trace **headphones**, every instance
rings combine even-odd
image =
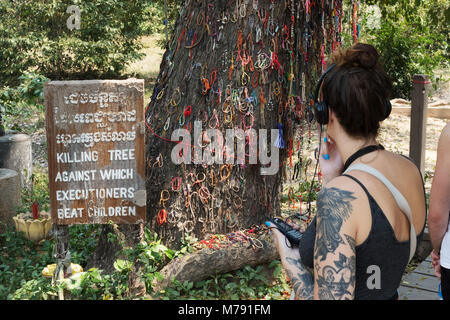
[[[328,124],[329,118],[328,106],[326,101],[319,101],[319,94],[321,86],[327,74],[336,67],[336,63],[332,63],[327,69],[320,77],[317,85],[315,90],[314,99],[313,112],[317,122],[321,125],[325,125]],[[390,100],[386,98],[385,103],[385,111],[384,118],[380,120],[382,121],[388,118],[392,110],[392,106]]]

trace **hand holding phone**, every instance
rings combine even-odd
[[[302,233],[291,226],[285,222],[281,219],[277,218],[270,218],[269,221],[270,222],[275,225],[276,228],[288,239],[292,246],[299,246],[300,240],[302,237]]]

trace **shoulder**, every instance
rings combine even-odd
[[[348,212],[351,208],[351,204],[358,201],[364,194],[362,187],[354,180],[348,177],[344,176],[339,176],[330,181],[327,185],[322,188],[317,197],[317,204],[318,208],[322,208],[325,206],[332,206],[335,208],[346,207]]]
[[[402,194],[406,196],[411,195],[406,200],[413,202],[416,200],[421,199],[425,200],[424,196],[425,192],[424,185],[424,178],[418,166],[414,163],[412,159],[406,156],[400,154],[389,152],[385,152],[386,157],[381,165],[377,168],[381,172],[399,189]],[[421,207],[423,205],[417,204]]]
[[[363,213],[370,212],[369,202],[366,194],[362,187],[354,180],[345,176],[339,176],[329,182],[320,192],[317,197],[317,220],[323,223],[318,223],[317,228],[330,228],[331,224],[335,229],[333,232],[350,235],[355,238],[358,229],[361,222],[361,217],[367,216]]]
[[[449,150],[450,146],[450,123],[449,121],[442,131],[439,140],[438,149],[438,153],[439,151],[446,152]]]
[[[354,226],[353,212],[355,212],[360,209],[360,205],[364,192],[356,182],[348,177],[340,176],[329,182],[319,193],[317,197],[317,214],[318,220],[330,222],[341,230],[335,230],[333,231],[340,232],[344,230],[351,233]]]
[[[448,122],[444,128],[442,132],[442,136],[445,136],[446,139],[450,140],[450,122]]]
[[[395,172],[396,171],[400,169],[401,169],[409,171],[414,171],[420,174],[420,170],[414,162],[409,156],[402,154],[389,151],[384,151],[384,153],[385,157],[383,162],[387,167],[388,168],[393,168]]]
[[[431,195],[434,199],[436,194],[442,194],[442,199],[447,199],[444,201],[448,201],[448,194],[450,187],[450,146],[450,123],[448,123],[442,132],[439,141],[436,160],[433,182],[432,181]]]
[[[412,159],[405,155],[384,150],[379,158],[369,165],[371,166],[380,172],[402,192],[407,193],[411,188],[419,193],[423,193],[423,178],[419,168],[413,161]],[[369,179],[364,179],[365,186],[367,184],[369,191],[371,184],[373,188],[373,181],[379,180],[375,178],[371,178]],[[362,176],[357,170],[354,174],[358,177]],[[363,174],[362,177],[363,177],[369,174]]]

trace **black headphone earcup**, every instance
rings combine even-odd
[[[315,117],[317,122],[321,125],[327,125],[329,120],[328,109],[327,105],[324,100],[320,102],[316,102],[313,107]]]
[[[321,86],[327,74],[337,66],[333,62],[321,76],[316,86],[316,88],[314,94],[314,104],[312,107],[314,116],[317,122],[321,125],[327,125],[328,123],[329,118],[328,111],[328,107],[325,101],[318,101],[319,99],[319,94]]]
[[[392,110],[392,105],[389,99],[386,99],[386,103],[384,119],[383,120],[387,119],[390,115]]]

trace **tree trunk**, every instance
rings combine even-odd
[[[268,264],[274,260],[279,259],[279,254],[271,235],[266,234],[257,238],[259,241],[259,248],[248,242],[238,242],[230,246],[215,248],[206,248],[173,260],[168,264],[159,272],[163,279],[155,283],[153,287],[153,292],[157,292],[162,289],[171,285],[174,280],[184,282],[185,280],[195,282],[204,280],[216,274],[222,274],[241,269],[247,265],[254,267],[260,265]]]
[[[167,245],[177,247],[186,232],[202,239],[209,233],[226,233],[263,223],[268,217],[278,214],[280,207],[280,197],[284,164],[294,150],[294,125],[309,117],[310,107],[305,92],[312,88],[307,80],[321,72],[321,49],[325,27],[333,26],[329,1],[323,7],[318,3],[306,9],[304,2],[263,0],[255,1],[234,1],[224,0],[211,2],[191,0],[187,1],[179,17],[162,62],[159,76],[146,113],[148,131],[147,142],[147,220],[151,228],[157,231]],[[189,130],[194,139],[184,141],[179,145],[189,145],[192,159],[197,151],[205,151],[209,141],[203,134],[197,139],[195,135],[195,121],[200,121],[202,130],[216,129],[226,138],[226,129],[250,129],[276,129],[283,125],[283,138],[285,145],[275,151],[280,153],[276,173],[272,175],[261,175],[261,145],[258,145],[258,163],[252,162],[250,148],[246,148],[245,164],[238,165],[236,161],[228,167],[219,163],[207,164],[198,162],[189,164],[176,164],[171,158],[172,153],[178,154],[176,147],[180,137],[171,138],[175,129],[184,128]],[[327,51],[337,43],[335,34],[329,30],[330,42],[323,47]],[[272,138],[267,143],[267,149],[281,141]],[[182,156],[189,159],[188,150],[184,148]],[[324,29],[320,22],[324,12]],[[303,89],[303,95],[296,94]]]
[[[127,248],[134,248],[139,242],[143,240],[144,234],[143,223],[138,224],[120,225],[114,224],[108,225],[104,225],[96,248],[91,258],[88,262],[86,268],[87,270],[94,267],[102,270],[108,274],[112,273],[114,270],[114,263],[117,258],[128,258],[126,257],[118,257],[116,253]],[[141,280],[142,271],[142,263],[134,261],[133,268],[129,275],[129,287],[131,296],[140,296],[145,294],[145,286]],[[108,234],[116,235],[115,236],[117,240],[113,241],[109,240],[110,236]]]
[[[342,15],[342,0],[302,1],[246,0],[186,0],[167,45],[151,100],[146,110],[147,214],[147,226],[157,232],[167,246],[177,250],[187,234],[203,239],[210,233],[227,233],[262,223],[270,216],[280,215],[280,199],[283,180],[287,178],[285,168],[294,166],[292,156],[297,153],[300,170],[305,163],[301,161],[304,140],[311,137],[311,103],[315,82],[325,67],[324,56],[339,46]],[[268,140],[265,148],[269,150],[274,145],[280,147],[270,151],[279,155],[276,174],[262,175],[261,170],[270,165],[263,165],[262,157],[266,151],[260,144],[255,162],[249,147],[245,147],[245,157],[239,156],[238,139],[224,153],[224,163],[204,163],[195,157],[196,152],[203,152],[214,144],[203,133],[189,141],[171,134],[177,129],[186,129],[194,137],[196,132],[196,124],[201,126],[200,132],[210,128],[226,137],[226,129],[255,129],[258,141],[262,138],[259,129],[267,129]],[[193,159],[191,163],[176,163],[182,156],[189,161],[189,151]],[[233,164],[227,165],[227,156],[234,152]],[[276,135],[272,138],[270,129],[276,129]],[[97,252],[105,251],[105,246],[99,246]],[[227,264],[226,260],[214,265],[220,270],[220,263]],[[215,149],[214,157],[224,149]],[[256,140],[244,139],[248,142]]]

